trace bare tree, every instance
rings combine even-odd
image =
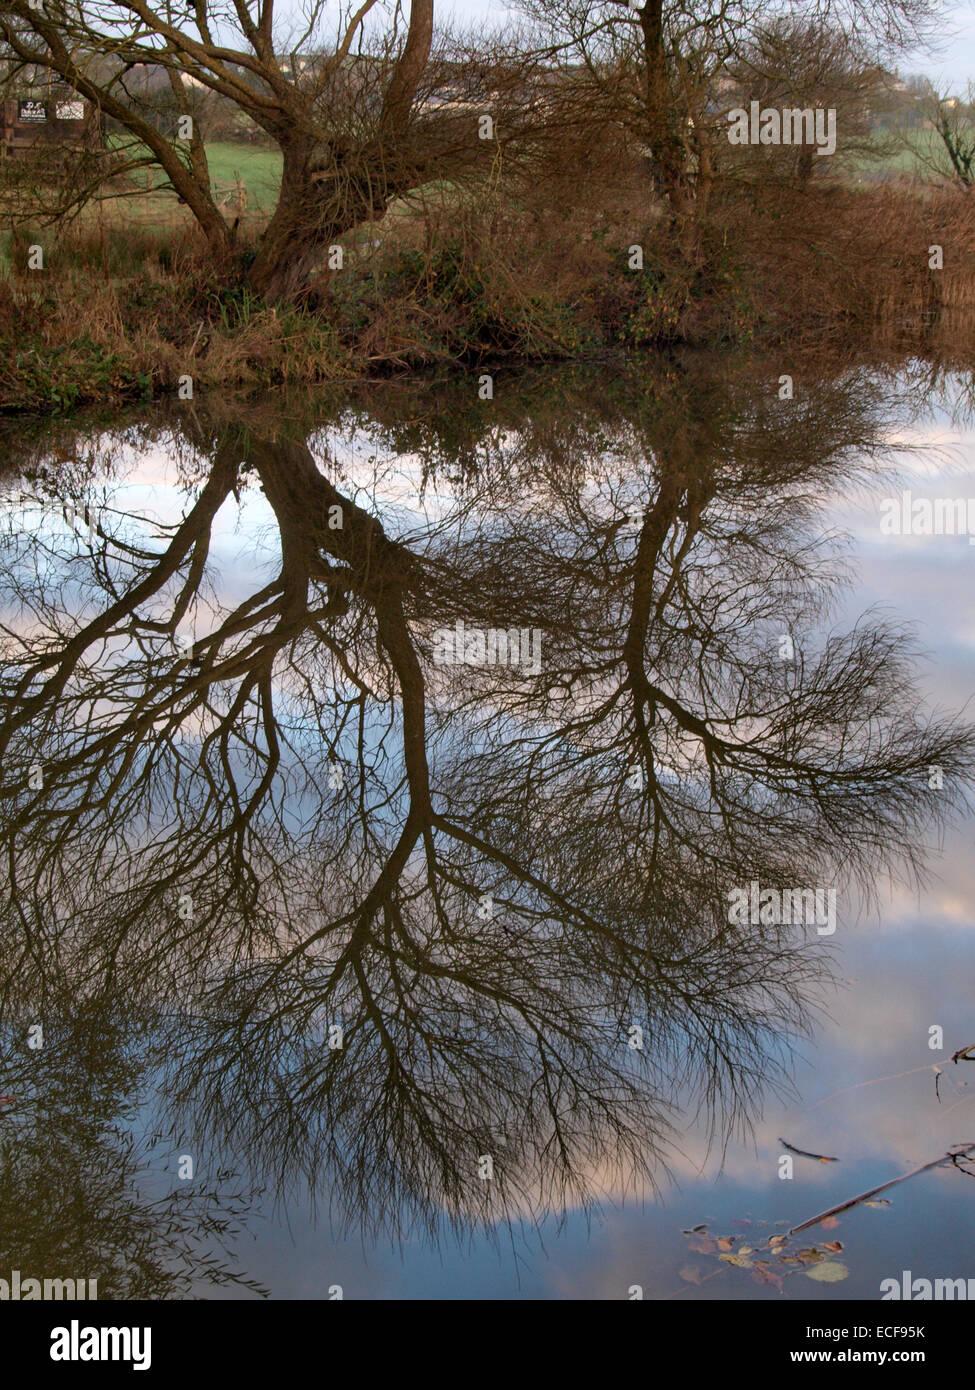
[[[683,252],[692,257],[698,244],[697,228],[706,214],[716,175],[716,162],[725,147],[728,67],[742,59],[769,22],[766,8],[749,0],[558,0],[522,0],[523,8],[548,32],[552,55],[580,75],[579,98],[591,103],[599,119],[620,123],[649,157],[653,176],[668,205]],[[813,34],[824,25],[845,30],[851,43],[877,42],[888,52],[912,44],[924,30],[934,9],[928,0],[847,0],[785,5],[785,15],[802,16]]]
[[[152,164],[161,168],[172,189],[189,208],[218,259],[233,254],[233,234],[211,191],[199,122],[182,141],[162,131],[145,108],[133,75],[150,68],[167,74],[179,112],[191,114],[192,91],[200,89],[228,100],[278,145],[283,163],[279,200],[248,273],[252,287],[273,300],[305,288],[325,248],[350,229],[382,215],[392,198],[448,168],[491,157],[492,140],[479,139],[477,105],[426,101],[444,81],[446,71],[434,48],[434,0],[412,0],[408,13],[400,0],[384,11],[375,0],[345,7],[335,28],[324,0],[315,0],[304,10],[299,29],[278,19],[273,0],[234,0],[234,4],[125,1],[111,8],[49,0],[39,6],[20,0],[0,6],[0,38],[13,61],[50,70],[129,134],[130,142],[108,167],[116,175]],[[490,65],[481,65],[481,105],[491,102]]]
[[[940,143],[934,147],[918,140],[916,136],[909,141],[911,149],[922,165],[932,172],[967,191],[975,185],[975,90],[970,83],[966,100],[952,96],[946,91],[931,91],[925,104],[928,120]]]
[[[874,135],[875,122],[888,107],[889,79],[880,62],[876,45],[833,25],[815,22],[802,15],[783,17],[757,32],[727,69],[737,86],[736,103],[745,106],[757,99],[762,107],[829,109],[835,113],[835,153],[827,160],[816,157],[815,145],[761,146],[756,150],[741,151],[744,168],[757,157],[780,167],[800,188],[808,185],[814,174],[852,158],[881,157],[886,144]]]
[[[35,1052],[24,1046],[29,1022],[36,1019],[39,999],[10,995],[17,983],[4,972],[3,1032],[0,1041],[0,1067],[6,1092],[0,1126],[0,1173],[7,1199],[0,1210],[0,1248],[24,1277],[95,1281],[101,1299],[169,1299],[190,1297],[203,1288],[228,1285],[260,1295],[268,1292],[236,1267],[229,1251],[258,1195],[241,1184],[234,1173],[208,1164],[208,1176],[181,1182],[167,1160],[162,1134],[133,1124],[148,1086],[147,1072],[160,1061],[145,1019],[127,1012],[123,1000],[112,995],[78,1001],[71,990],[46,996],[44,1046]],[[57,991],[60,983],[49,970],[45,985]]]

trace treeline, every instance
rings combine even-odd
[[[299,33],[272,0],[237,0],[232,13],[203,0],[184,13],[123,0],[108,11],[85,0],[36,6],[29,0],[5,0],[0,5],[0,55],[17,71],[46,72],[91,103],[121,135],[85,175],[84,196],[97,197],[104,182],[154,165],[193,217],[214,261],[269,302],[294,300],[319,281],[327,252],[344,234],[382,218],[393,203],[435,181],[517,200],[522,191],[571,170],[578,184],[598,184],[607,156],[621,169],[643,161],[646,199],[657,204],[684,257],[692,263],[701,255],[712,202],[747,160],[775,176],[781,163],[802,184],[823,174],[813,151],[731,145],[726,113],[744,101],[833,110],[837,124],[836,166],[871,146],[871,121],[890,93],[893,61],[922,40],[934,18],[931,0],[849,0],[843,11],[813,12],[800,0],[769,16],[745,0],[729,0],[720,7],[684,0],[634,0],[626,5],[585,0],[521,0],[523,21],[497,32],[452,31],[433,0],[339,7],[312,0]],[[234,227],[213,195],[204,132],[232,119],[236,128],[256,127],[281,152],[282,176],[277,206],[242,269]],[[36,186],[32,209],[8,199],[8,218],[76,216],[80,200],[77,178],[65,189]]]

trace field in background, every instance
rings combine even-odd
[[[241,217],[244,229],[256,234],[276,205],[281,172],[281,155],[275,148],[215,141],[206,146],[212,182],[230,218],[239,215],[232,187],[240,179],[246,192],[246,208]],[[107,232],[125,225],[149,233],[195,227],[192,216],[171,191],[163,188],[164,175],[158,169],[133,178],[129,186],[119,186],[102,204],[92,204],[81,213],[76,225],[87,228],[103,225]],[[847,166],[846,179],[852,185],[915,177],[933,179],[932,167],[903,144],[880,149],[876,158],[864,153]],[[384,228],[414,218],[424,197],[437,201],[438,185],[432,184],[407,199],[395,199],[384,221]],[[910,139],[922,156],[939,152],[940,143],[934,131],[916,131]],[[0,275],[8,273],[10,232],[0,235]],[[449,186],[439,186],[439,197],[452,198]],[[375,228],[368,233],[367,243],[375,236]]]
[[[886,148],[886,136],[878,135],[878,157],[865,153],[853,162],[855,172],[876,179],[898,176],[935,178],[931,160],[939,167],[946,167],[947,161],[942,142],[933,129],[919,129],[906,136],[890,142],[895,148]]]
[[[213,186],[228,185],[242,179],[246,192],[245,221],[260,224],[273,210],[277,199],[281,170],[281,155],[276,149],[225,142],[207,144],[207,157]],[[128,223],[147,230],[161,230],[193,225],[193,218],[179,202],[174,193],[163,188],[165,177],[161,170],[155,169],[133,177],[130,187],[118,187],[115,196],[108,198],[100,205],[92,204],[81,216],[83,224],[97,223],[101,218],[109,225]],[[236,208],[230,208],[231,215],[236,215]]]
[[[279,150],[231,143],[215,143],[207,145],[207,156],[212,178],[216,181],[231,181],[239,177],[245,182],[248,199],[248,211],[271,212],[276,201],[281,172],[281,158]]]
[[[273,211],[276,202],[281,172],[281,156],[277,149],[225,142],[207,144],[207,156],[214,185],[228,185],[240,178],[246,190],[245,223],[258,224]],[[901,177],[934,178],[927,158],[942,153],[940,142],[934,130],[918,130],[909,137],[914,150],[903,145],[879,148],[878,156],[863,154],[851,163],[849,175],[854,182],[861,178],[872,182]],[[189,224],[193,221],[171,192],[132,191],[106,203],[103,216],[110,222],[129,220],[143,227],[152,228]],[[391,211],[402,216],[406,211],[406,200],[396,200]],[[156,171],[156,184],[162,183],[162,174]],[[86,215],[98,217],[97,211]]]

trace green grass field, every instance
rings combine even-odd
[[[101,204],[91,204],[81,215],[80,226],[103,222],[107,226],[157,232],[193,226],[193,218],[172,192],[161,187],[165,177],[159,169],[136,173],[130,181],[115,185],[114,195]],[[242,220],[253,231],[258,230],[276,206],[281,172],[281,154],[274,148],[217,141],[206,146],[210,172],[218,196],[223,198],[239,177],[246,188],[246,211]],[[935,178],[931,157],[946,174],[948,167],[940,141],[934,130],[917,129],[905,141],[877,132],[877,157],[865,153],[846,162],[847,177],[852,183],[870,185],[891,177],[916,175],[922,178]],[[460,194],[448,183],[433,181],[411,198],[394,199],[387,215],[387,223],[414,219],[422,191],[437,201],[437,195],[448,203]],[[0,274],[8,258],[5,247],[0,245]],[[228,217],[237,214],[232,204],[224,204]]]
[[[212,180],[216,182],[229,182],[239,177],[243,179],[247,192],[248,211],[272,211],[276,201],[281,172],[281,156],[277,150],[227,143],[214,143],[207,146],[207,156]]]
[[[215,142],[207,145],[207,155],[212,184],[221,195],[227,190],[217,186],[233,184],[238,177],[243,180],[247,197],[247,217],[260,219],[272,212],[277,200],[282,161],[278,150],[226,142]],[[173,193],[162,188],[165,176],[157,169],[151,172],[152,185],[159,191],[148,192],[147,171],[134,175],[130,186],[117,189],[117,196],[105,203],[105,214],[112,223],[130,222],[144,228],[164,228],[188,220],[188,215]]]
[[[937,133],[931,129],[917,129],[903,137],[890,139],[891,148],[885,148],[887,141],[882,134],[878,136],[878,156],[874,158],[866,154],[854,161],[852,166],[856,172],[877,175],[914,175],[935,177],[932,160],[937,168],[947,172],[948,164],[943,145]]]
[[[249,215],[269,214],[275,206],[281,174],[281,158],[278,150],[220,142],[207,145],[207,154],[212,178],[215,183],[230,183],[238,177],[242,178],[247,191],[247,211]],[[933,130],[920,130],[909,136],[914,149],[895,141],[874,159],[866,155],[852,163],[853,173],[880,177],[892,175],[933,175],[930,166],[916,154],[944,156],[940,141]],[[405,214],[407,202],[396,199],[392,210]],[[432,191],[438,186],[432,183],[429,187]],[[172,204],[171,197],[166,207]]]

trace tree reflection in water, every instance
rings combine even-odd
[[[930,836],[961,803],[974,752],[971,730],[920,707],[910,632],[870,612],[846,632],[831,628],[831,605],[847,574],[836,538],[821,533],[823,501],[835,486],[878,477],[891,388],[871,372],[824,375],[786,403],[766,377],[692,360],[608,383],[574,373],[515,383],[489,406],[460,384],[378,388],[343,401],[201,404],[61,449],[53,490],[98,514],[94,542],[63,524],[23,524],[33,514],[12,500],[4,538],[2,682],[3,1015],[18,1037],[35,1017],[51,1029],[97,1008],[142,1039],[152,1063],[129,1080],[210,1164],[243,1166],[282,1193],[306,1180],[345,1221],[402,1235],[588,1205],[600,1191],[654,1187],[689,1115],[703,1116],[718,1146],[746,1127],[767,1088],[787,1083],[790,1045],[829,986],[828,953],[812,928],[729,924],[728,890],[756,879],[767,888],[836,886],[849,921],[882,872],[919,878]],[[437,664],[436,634],[461,619],[468,629],[538,629],[541,666]],[[161,519],[132,501],[140,461],[162,450],[180,474],[179,516]],[[243,520],[233,575],[221,577],[217,529],[238,510]],[[368,433],[371,464],[346,465],[341,441],[355,428]],[[83,1050],[93,1078],[131,1048]],[[55,1186],[43,1173],[31,1200],[42,1210]],[[48,484],[32,463],[27,491],[40,500]],[[928,789],[930,766],[943,769],[944,790]]]

